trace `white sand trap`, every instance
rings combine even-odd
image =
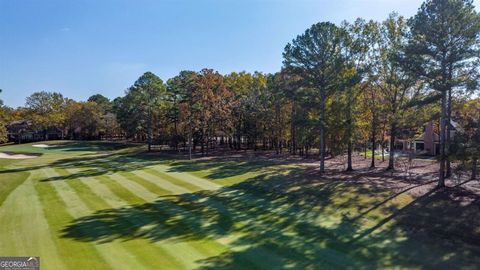
[[[31,146],[34,146],[32,147],[43,148],[47,148],[52,147],[52,145],[42,144],[36,144]]]
[[[38,157],[38,155],[19,154],[8,153],[4,153],[0,152],[0,158],[3,159],[29,159]]]

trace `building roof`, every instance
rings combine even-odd
[[[18,120],[10,122],[7,126],[25,125],[32,125],[32,121],[31,120],[21,119],[23,120]]]

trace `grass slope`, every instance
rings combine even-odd
[[[113,144],[64,142],[58,141],[53,148],[37,149],[28,144],[0,147],[0,151],[41,153],[39,158],[17,161],[0,161],[0,215],[0,255],[27,256],[42,256],[42,269],[317,269],[362,269],[385,268],[428,269],[475,268],[480,262],[480,214],[477,197],[464,191],[432,191],[419,198],[414,198],[404,193],[394,193],[379,186],[361,184],[353,180],[338,181],[319,179],[300,166],[260,159],[248,160],[229,158],[188,161],[182,161],[140,154],[138,147]],[[472,203],[459,202],[460,197],[472,197]]]
[[[30,167],[29,160],[20,160],[4,159],[0,159],[0,207],[3,203],[12,192],[20,185],[29,178],[30,172],[24,169]],[[0,147],[0,151],[4,152],[4,149],[16,149],[11,146],[7,145],[7,146]]]

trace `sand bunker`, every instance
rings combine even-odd
[[[40,155],[32,154],[22,154],[8,153],[4,153],[0,152],[0,158],[3,159],[29,159],[38,157]]]
[[[43,148],[47,148],[52,147],[52,145],[42,144],[36,144],[31,146],[34,146],[32,147]]]

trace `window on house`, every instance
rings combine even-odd
[[[421,151],[425,150],[425,147],[423,142],[416,142],[416,149],[417,151]]]

